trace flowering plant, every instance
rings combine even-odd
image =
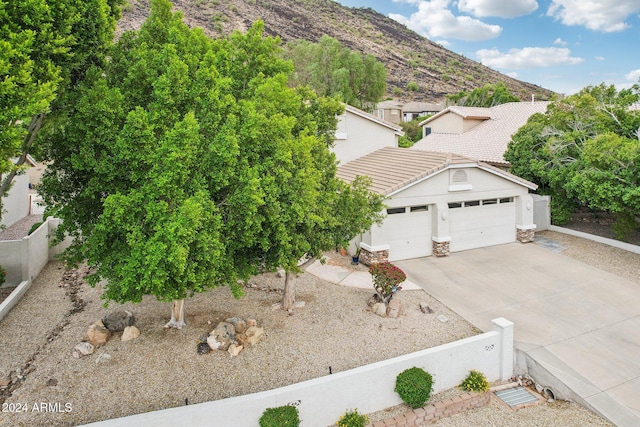
[[[389,302],[394,294],[403,288],[399,285],[406,280],[406,274],[398,267],[388,262],[383,262],[370,265],[369,271],[372,276],[375,290],[380,300],[386,304]]]
[[[354,410],[347,410],[345,414],[341,416],[338,422],[336,422],[336,426],[341,427],[364,427],[369,423],[369,419],[367,415],[358,413],[357,408]]]

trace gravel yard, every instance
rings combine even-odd
[[[167,330],[162,327],[170,316],[170,305],[147,297],[141,304],[103,307],[99,289],[93,289],[84,284],[63,286],[64,265],[54,261],[45,268],[19,303],[0,323],[0,401],[10,404],[47,402],[71,407],[69,411],[47,412],[0,413],[0,426],[68,426],[182,405],[225,398],[283,386],[328,374],[329,365],[337,372],[470,336],[479,333],[462,318],[422,291],[403,291],[398,293],[406,312],[398,319],[381,318],[370,312],[366,303],[373,292],[326,283],[309,274],[300,274],[297,287],[298,300],[305,301],[307,305],[291,316],[270,307],[281,299],[282,279],[271,273],[254,278],[242,299],[234,300],[226,288],[215,289],[186,300],[186,327],[181,330]],[[489,406],[439,421],[434,425],[453,426],[484,425],[505,426],[520,425],[604,426],[609,424],[580,406],[566,402],[545,403],[513,412],[493,399]],[[233,316],[254,318],[265,330],[265,340],[234,357],[225,352],[197,355],[196,348],[200,337],[211,331],[220,320]],[[122,342],[118,332],[93,355],[80,359],[71,358],[72,348],[83,339],[89,325],[108,312],[123,307],[134,312],[141,336],[132,342]],[[540,236],[555,240],[565,247],[562,253],[638,282],[637,271],[640,255],[608,251],[613,256],[604,258],[600,244],[552,232],[541,232]],[[408,410],[402,405],[372,414],[372,420],[381,420]],[[80,270],[74,278],[67,272],[65,282],[81,281],[85,270]],[[418,307],[424,301],[435,311],[432,315],[423,314]],[[444,313],[450,321],[443,324],[435,318]],[[329,254],[347,264],[349,259]]]

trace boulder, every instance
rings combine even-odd
[[[229,318],[225,319],[225,322],[230,323],[234,326],[236,335],[237,334],[241,334],[245,332],[247,328],[247,323],[242,319],[238,317],[231,317],[233,318]]]
[[[396,318],[400,316],[401,310],[401,301],[395,298],[392,298],[389,302],[388,307],[387,305],[386,313],[387,317],[392,318]]]
[[[241,345],[231,344],[228,349],[229,354],[232,356],[237,356],[243,349],[244,348],[243,345]]]
[[[222,344],[223,343],[218,342],[214,336],[209,336],[206,341],[207,344],[211,350],[216,350],[220,348]]]
[[[217,349],[226,351],[231,344],[235,342],[235,328],[232,323],[224,322],[220,322],[217,326],[209,335],[207,342],[209,342],[209,338],[213,338],[218,345]]]
[[[387,307],[384,303],[380,302],[377,302],[379,303],[375,303],[372,307],[372,311],[376,314],[382,317],[386,317]]]
[[[78,359],[91,354],[94,352],[95,348],[91,343],[87,342],[82,342],[77,345],[73,348],[72,355],[73,357]]]
[[[86,336],[86,340],[95,347],[99,347],[104,345],[111,336],[111,332],[106,328],[102,326],[102,322],[96,322],[90,326],[87,332]]]
[[[264,334],[264,329],[260,327],[254,326],[250,326],[245,333],[246,337],[246,343],[250,345],[254,345],[261,341]]]
[[[112,332],[124,331],[127,326],[132,326],[134,322],[134,314],[127,310],[117,310],[119,311],[114,311],[104,316],[102,320],[104,326]]]
[[[130,341],[135,339],[140,336],[140,332],[138,328],[134,326],[126,326],[124,330],[121,339],[121,341]]]

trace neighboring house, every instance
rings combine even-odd
[[[423,150],[437,152],[449,152],[476,159],[501,168],[509,168],[509,164],[504,158],[504,154],[513,134],[526,123],[530,116],[536,113],[544,113],[550,102],[512,102],[489,108],[452,106],[419,123],[423,130],[423,138],[411,147],[412,150]]]
[[[421,102],[412,101],[412,102],[407,103],[402,106],[403,121],[408,122],[418,118],[439,113],[445,108],[443,104],[435,104],[431,103]]]
[[[374,111],[375,116],[383,120],[396,124],[413,120],[417,118],[438,113],[444,109],[444,105],[422,102],[414,102],[414,101],[404,104],[397,101],[389,100],[378,103]]]
[[[394,261],[431,255],[444,256],[453,252],[519,241],[523,243],[533,241],[536,226],[533,221],[533,202],[528,190],[536,190],[536,185],[490,165],[458,155],[387,147],[338,167],[337,176],[350,183],[358,176],[365,175],[372,179],[371,191],[386,197],[386,217],[382,225],[376,225],[351,245],[359,244],[361,249],[361,259],[365,264],[383,260]]]
[[[402,103],[396,102],[398,101],[389,100],[378,103],[374,111],[374,115],[380,119],[384,120],[391,123],[398,124],[402,123]]]
[[[360,157],[364,156],[381,148],[386,147],[398,147],[398,137],[404,135],[400,126],[387,122],[354,107],[346,105],[344,113],[338,117],[338,122],[335,137],[335,142],[332,150],[340,164],[343,164]]]

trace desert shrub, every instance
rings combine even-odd
[[[485,392],[489,390],[490,385],[485,376],[480,372],[475,370],[471,370],[466,378],[458,387],[462,389],[468,391],[472,391],[481,393]]]
[[[382,262],[370,265],[369,272],[372,276],[374,288],[380,300],[387,304],[395,293],[401,290],[403,288],[399,285],[406,280],[406,274],[401,269],[389,262]]]
[[[267,408],[263,413],[259,421],[259,427],[297,427],[300,423],[298,409],[293,406],[280,406],[282,407]]]
[[[40,227],[43,223],[44,222],[37,222],[33,224],[28,232],[28,235],[32,234],[32,233]]]
[[[403,401],[414,409],[422,407],[429,398],[433,388],[433,378],[429,373],[422,369],[417,367],[413,367],[402,372],[397,377],[395,391],[399,394]]]
[[[369,419],[367,415],[358,413],[357,409],[352,410],[347,410],[345,414],[340,417],[339,421],[336,422],[336,426],[341,427],[365,427],[369,423]]]
[[[6,279],[6,274],[7,274],[5,269],[1,266],[0,267],[0,286],[4,284]]]

